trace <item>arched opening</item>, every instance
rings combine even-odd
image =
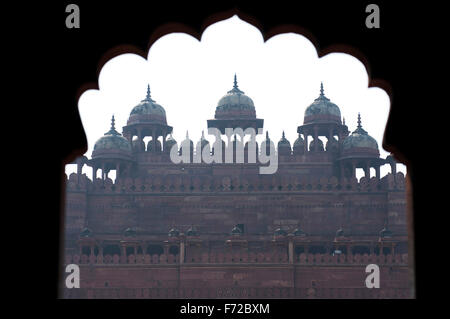
[[[172,246],[170,246],[169,250],[169,254],[175,255],[174,256],[179,254],[179,247],[174,245]]]
[[[121,255],[121,253],[120,249],[118,245],[106,245],[103,250],[103,255],[112,255],[110,256],[117,255]]]
[[[357,245],[359,246],[356,246],[352,247],[352,254],[358,254],[362,255],[366,254],[370,254],[370,248],[367,246]]]
[[[299,254],[305,253],[305,247],[303,246],[296,246],[295,249],[295,254],[297,255],[301,255]]]
[[[325,254],[326,252],[326,247],[322,245],[316,245],[309,247],[309,250],[308,250],[310,254]]]
[[[151,255],[159,255],[163,254],[163,247],[160,245],[149,245],[146,250],[146,254]]]
[[[91,252],[90,253],[91,249],[90,246],[82,246],[81,254],[84,255],[85,255],[89,256]]]

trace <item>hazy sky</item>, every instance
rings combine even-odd
[[[233,76],[237,74],[239,88],[254,101],[257,117],[264,119],[264,131],[268,130],[270,137],[276,144],[284,131],[292,146],[297,136],[296,127],[303,124],[304,110],[319,96],[321,80],[324,85],[324,93],[334,103],[338,105],[350,131],[356,130],[358,112],[362,113],[362,127],[378,142],[381,157],[385,158],[389,153],[382,149],[382,138],[389,111],[390,100],[385,91],[379,88],[368,88],[368,75],[364,66],[360,61],[350,55],[339,53],[331,53],[319,59],[315,48],[309,40],[301,35],[290,33],[276,35],[265,42],[258,29],[235,16],[229,19],[211,25],[203,33],[200,41],[184,33],[173,33],[162,37],[153,44],[148,53],[147,60],[135,54],[123,54],[112,59],[103,66],[98,79],[99,90],[89,90],[83,93],[78,102],[79,111],[88,141],[88,150],[85,155],[90,159],[95,141],[109,130],[112,113],[116,120],[116,129],[121,133],[132,109],[146,96],[147,84],[151,84],[151,97],[166,110],[168,125],[173,126],[173,136],[179,142],[184,139],[188,129],[190,139],[197,143],[203,129],[207,135],[207,119],[213,119],[217,102],[233,85]],[[66,167],[66,174],[77,171],[73,164]],[[380,169],[382,177],[391,169],[386,165]],[[407,168],[399,163],[397,170],[405,173]],[[91,169],[86,167],[82,170],[91,178]],[[205,136],[212,142],[213,137]],[[357,176],[362,176],[360,170]]]

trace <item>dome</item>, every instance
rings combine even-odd
[[[180,149],[180,155],[182,154],[184,149],[187,147],[189,147],[189,150],[187,150],[188,153],[193,154],[194,146],[193,141],[189,138],[188,131],[186,133],[186,139],[181,142]]]
[[[235,225],[231,231],[231,235],[240,235],[242,234],[242,230],[236,225],[236,227]]]
[[[162,148],[161,143],[157,138],[155,142],[156,146],[156,152],[161,152]],[[151,139],[147,144],[147,151],[153,151],[153,142]]]
[[[304,149],[305,141],[299,133],[298,136],[298,137],[295,141],[293,146],[293,150],[294,154],[302,154],[304,153]]]
[[[380,232],[380,237],[383,238],[391,238],[393,233],[386,227],[388,226],[385,226]]]
[[[92,233],[92,230],[86,227],[82,229],[80,233],[80,237],[86,237],[84,238],[91,237]]]
[[[220,99],[216,108],[215,115],[215,119],[241,119],[246,118],[251,119],[255,119],[256,117],[255,107],[252,99],[246,95],[238,87],[237,80],[235,74],[234,80],[234,84],[233,89],[227,92],[227,94]]]
[[[330,138],[332,139],[327,140],[326,146],[326,150],[328,151],[337,152],[339,148],[338,140],[337,140],[334,136]]]
[[[343,227],[339,228],[336,232],[336,236],[337,238],[340,237],[344,237],[345,235],[344,230],[341,228]]]
[[[124,230],[124,236],[127,237],[135,237],[137,233],[136,230],[135,230],[132,228],[128,228]]]
[[[170,152],[170,151],[173,146],[173,145],[177,145],[177,141],[172,137],[172,133],[171,133],[165,142],[164,152],[165,151]]]
[[[341,124],[341,115],[339,107],[335,104],[329,101],[331,100],[324,96],[323,88],[323,84],[321,82],[320,96],[314,100],[314,102],[306,109],[304,117],[304,124],[316,122],[333,122]]]
[[[202,151],[204,147],[208,145],[209,145],[209,141],[205,139],[204,135],[204,131],[202,131],[202,135],[198,143],[200,147],[200,148]]]
[[[278,143],[278,153],[282,154],[286,154],[289,155],[291,152],[291,147],[290,142],[285,138],[285,134],[283,130],[282,137]]]
[[[277,236],[283,236],[287,235],[286,231],[279,227],[276,230],[275,228],[274,235]]]
[[[130,116],[127,122],[127,125],[133,124],[144,123],[148,124],[149,123],[153,123],[158,124],[167,125],[166,117],[166,113],[163,107],[155,102],[151,97],[150,92],[150,85],[147,89],[147,94],[146,98],[133,108],[130,114]]]
[[[174,228],[171,228],[168,233],[168,236],[171,237],[178,237],[180,233],[178,229]]]
[[[195,226],[191,226],[186,232],[186,235],[189,236],[198,236],[198,232]]]
[[[293,233],[294,237],[295,236],[305,237],[307,235],[302,229],[298,227],[298,228],[295,229]]]
[[[122,158],[131,159],[131,145],[128,140],[115,130],[114,124],[115,120],[113,115],[111,125],[111,129],[106,133],[95,143],[94,148],[92,154],[92,159],[99,158]]]
[[[324,148],[323,143],[321,139],[317,138],[318,139],[313,139],[310,143],[310,148],[309,146],[310,151],[315,151],[316,143],[318,144],[317,147],[317,151],[324,151]]]
[[[358,112],[358,125],[356,130],[350,135],[344,139],[342,146],[342,154],[349,156],[372,156],[379,157],[378,142],[372,137],[362,128],[361,123],[361,118]]]

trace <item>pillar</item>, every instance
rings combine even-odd
[[[356,176],[356,163],[353,159],[351,163],[352,165],[352,178],[355,178]]]
[[[370,167],[369,163],[366,163],[365,172],[365,177],[368,179],[370,179]]]
[[[305,141],[305,155],[308,151],[308,133],[304,133]]]
[[[180,264],[183,264],[184,263],[185,255],[185,242],[184,238],[183,238],[180,243],[179,260]]]
[[[152,129],[152,141],[153,153],[156,153],[156,130],[154,129]]]
[[[314,126],[314,140],[315,142],[314,147],[314,151],[317,152],[318,150],[318,127],[316,126]]]
[[[294,262],[294,247],[292,238],[293,237],[289,238],[288,247],[288,259],[290,264],[293,264]]]
[[[375,167],[376,171],[376,178],[379,179],[380,179],[380,165],[378,165]]]
[[[94,165],[93,164],[92,171],[92,181],[94,182],[96,178],[97,167]]]
[[[119,177],[120,173],[120,164],[118,163],[116,163],[116,182]]]

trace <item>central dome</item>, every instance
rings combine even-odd
[[[321,82],[320,96],[306,109],[304,117],[304,124],[316,122],[333,122],[341,124],[341,115],[339,107],[333,103],[324,95],[323,85]]]
[[[131,110],[130,116],[127,122],[127,125],[133,124],[146,123],[153,123],[158,124],[167,125],[166,117],[166,113],[163,107],[155,102],[151,97],[150,92],[150,86],[148,85],[146,98],[143,100],[136,106]]]
[[[235,74],[233,89],[227,92],[227,94],[220,99],[216,108],[215,115],[215,119],[245,119],[243,118],[255,119],[256,117],[255,107],[253,102],[251,98],[244,94],[245,93],[238,88],[237,80]]]

